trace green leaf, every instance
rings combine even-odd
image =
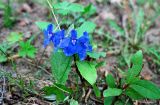
[[[14,43],[18,42],[18,41],[22,40],[22,34],[21,33],[11,32],[9,36],[7,36],[7,41],[13,44]]]
[[[76,100],[72,99],[70,101],[70,105],[78,105],[78,102]]]
[[[72,57],[68,57],[63,54],[63,52],[56,52],[52,54],[51,57],[50,61],[52,70],[52,73],[57,82],[61,84],[65,84],[67,79],[68,79],[68,75],[71,69],[71,67]]]
[[[101,93],[99,89],[96,85],[93,85],[93,90],[97,98],[98,96],[100,98],[101,97]]]
[[[141,50],[137,52],[135,52],[137,53],[133,55],[131,59],[131,63],[134,65],[128,70],[127,75],[127,83],[129,83],[133,81],[134,81],[135,77],[137,77],[140,73],[142,69],[143,63],[143,55]]]
[[[4,62],[7,61],[7,57],[3,54],[0,53],[0,62]]]
[[[141,26],[144,20],[144,12],[142,8],[141,8],[138,13],[137,16],[135,13],[136,18],[135,16],[136,24],[136,34],[137,36],[140,31],[141,27]],[[139,37],[140,38],[142,37],[138,36],[137,39]]]
[[[90,55],[88,56],[95,59],[99,59],[101,57],[105,57],[106,55],[106,53],[104,52],[87,52],[87,55]]]
[[[52,98],[55,98],[53,96],[56,95],[56,100],[59,101],[63,101],[65,99],[65,95],[63,91],[61,89],[54,86],[47,86],[42,89],[45,93],[46,96],[44,97],[49,98],[47,97],[52,96]],[[54,99],[52,99],[52,100],[53,100]]]
[[[131,63],[133,63],[135,65],[142,65],[143,63],[143,55],[141,50],[138,51],[133,55],[131,59]]]
[[[69,88],[68,88],[64,85],[56,83],[54,83],[54,86],[58,88],[64,92],[71,94],[74,92]]]
[[[78,29],[77,27],[77,32],[79,37],[83,35],[83,32],[87,31],[88,33],[92,33],[95,29],[96,28],[96,24],[92,22],[88,21],[84,22]]]
[[[118,100],[113,104],[116,105],[125,105],[125,101],[124,103],[122,100]]]
[[[104,61],[100,61],[102,62],[96,62],[96,67],[95,65],[96,69],[98,68],[106,65],[106,62]]]
[[[35,23],[39,29],[43,30],[42,31],[47,28],[48,25],[52,23],[40,21],[38,21],[36,22]]]
[[[20,56],[24,57],[29,56],[27,57],[34,58],[35,56],[35,54],[37,50],[33,45],[31,45],[29,41],[25,42],[20,42],[19,46],[20,44],[20,49],[18,53]]]
[[[13,46],[7,42],[4,42],[0,44],[0,49],[4,52],[6,53],[8,49],[9,49]]]
[[[3,24],[6,28],[7,27],[11,28],[12,27],[15,20],[15,19],[12,15],[12,11],[13,11],[12,7],[8,4],[5,4],[7,5],[3,5],[5,6],[4,10],[3,14],[4,12],[3,17]]]
[[[132,99],[137,100],[145,98],[142,96],[137,92],[131,88],[127,88],[125,91],[125,94],[131,98]]]
[[[85,61],[77,61],[76,64],[78,68],[78,69],[80,72],[80,73],[84,79],[85,78],[92,86],[96,81],[97,77],[97,74],[96,70],[95,65],[92,64],[92,63]]]
[[[119,96],[122,92],[122,90],[117,88],[109,88],[105,90],[104,89],[103,96],[106,97],[115,96]]]
[[[112,103],[115,97],[105,97],[104,100],[104,105],[112,105]]]
[[[116,84],[114,77],[110,74],[109,73],[106,77],[106,81],[108,86],[111,88],[115,88],[116,86],[115,82]]]
[[[88,16],[92,15],[96,13],[96,7],[92,4],[91,3],[85,7],[84,10],[83,14],[86,14]]]
[[[131,88],[142,96],[146,98],[153,99],[160,99],[160,88],[158,87],[153,83],[149,81],[144,80],[140,80],[136,82],[135,83],[130,85],[130,89]]]
[[[116,31],[121,35],[124,36],[125,33],[123,29],[113,20],[108,20],[110,27],[114,29]]]
[[[79,12],[83,12],[84,11],[84,7],[81,5],[76,3],[72,3],[65,1],[63,2],[61,2],[53,5],[53,8],[56,9],[56,12],[62,15],[65,15],[74,13]]]

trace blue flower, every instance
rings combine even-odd
[[[56,32],[53,32],[53,25],[51,24],[50,23],[45,31],[44,29],[44,47],[46,47],[51,41],[53,44],[56,52],[58,49],[62,49],[65,55],[67,56],[71,56],[75,54],[78,54],[80,60],[84,60],[85,59],[87,55],[87,51],[91,52],[92,50],[92,46],[90,44],[89,36],[87,32],[84,32],[82,36],[79,39],[77,36],[77,31],[73,29],[72,31],[71,29],[70,36],[68,37],[65,36],[65,30],[61,30]]]
[[[71,35],[68,42],[70,42],[67,44],[69,45],[63,48],[65,49],[63,49],[66,56],[71,56],[77,53],[77,34],[76,30],[72,30],[71,33]]]
[[[87,51],[91,52],[92,50],[92,46],[90,45],[89,36],[87,32],[84,32],[83,35],[84,36],[82,36],[78,39],[77,52],[80,59],[80,60],[84,60],[86,58],[87,54],[86,53]]]
[[[86,57],[86,52],[88,51],[92,51],[92,46],[90,45],[89,36],[87,32],[85,32],[82,34],[84,35],[79,38],[77,38],[77,34],[76,30],[72,30],[71,33],[71,35],[69,43],[67,47],[63,48],[64,52],[66,56],[71,56],[75,54],[79,54],[78,55],[80,59],[80,60],[84,60]]]
[[[42,31],[44,32],[44,40],[43,45],[45,48],[48,44],[49,46],[49,44],[53,37],[53,25],[51,24],[49,24],[46,30]]]
[[[64,48],[68,46],[69,42],[69,38],[67,37],[65,37],[65,30],[62,30],[55,32],[53,38],[52,36],[52,41],[56,50],[59,48]]]

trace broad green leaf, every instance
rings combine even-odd
[[[92,22],[88,21],[84,22],[78,29],[77,27],[77,32],[79,37],[83,35],[83,31],[84,33],[85,31],[89,33],[91,33],[95,30],[96,26],[96,24]]]
[[[65,84],[67,79],[68,79],[68,75],[71,69],[71,67],[72,57],[68,57],[63,54],[63,52],[56,52],[52,54],[50,60],[52,71],[52,73],[57,82],[57,83],[64,84]]]
[[[115,82],[116,84],[114,77],[110,74],[109,73],[106,77],[106,81],[108,86],[111,88],[115,88],[116,86]]]
[[[78,68],[78,69],[80,72],[80,73],[84,79],[85,78],[92,86],[96,81],[97,77],[97,72],[95,67],[96,66],[91,63],[86,61],[77,61],[76,64]]]
[[[13,44],[14,43],[19,41],[22,40],[22,34],[21,33],[11,32],[9,36],[7,36],[7,41]]]
[[[130,85],[130,89],[131,88],[142,96],[146,98],[153,99],[160,99],[160,88],[153,83],[149,81],[144,80],[140,80],[136,82],[135,83]]]
[[[40,21],[38,21],[34,23],[38,26],[38,28],[42,30],[42,31],[47,28],[48,25],[52,23]]]
[[[143,63],[143,55],[141,50],[138,51],[133,55],[131,59],[131,63],[133,63],[135,65],[142,65]]]
[[[105,90],[104,89],[103,96],[106,97],[115,96],[119,96],[122,92],[122,90],[117,88],[109,88]]]
[[[93,85],[93,90],[97,98],[98,96],[100,98],[101,97],[101,93],[99,89],[96,85]]]
[[[25,42],[20,42],[19,46],[20,44],[20,50],[18,52],[19,55],[23,57],[27,57],[27,56],[31,58],[34,58],[35,56],[35,54],[37,50],[33,45],[31,45],[29,41]]]
[[[104,100],[104,105],[112,105],[112,101],[113,102],[115,97],[110,97],[112,96],[108,97],[105,97]]]
[[[133,55],[131,59],[132,67],[130,68],[129,69],[127,73],[127,83],[133,82],[131,81],[135,79],[134,78],[138,76],[140,73],[142,69],[143,63],[143,55],[141,50],[137,52],[135,52],[137,53]]]
[[[131,98],[132,99],[137,100],[145,98],[142,96],[137,92],[131,88],[127,88],[125,91],[125,94]]]
[[[76,3],[72,3],[65,1],[63,2],[61,2],[53,5],[53,6],[57,13],[62,14],[60,15],[65,15],[74,13],[79,12],[83,12],[84,11],[84,7],[81,5]]]
[[[78,105],[78,102],[76,100],[72,99],[70,101],[70,105]]]
[[[104,52],[87,52],[87,56],[88,54],[91,58],[98,59],[101,57],[105,57],[106,55],[106,53]]]

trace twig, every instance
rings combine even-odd
[[[47,2],[50,8],[55,20],[57,25],[58,25],[59,30],[61,30],[60,26],[58,22],[58,20],[54,12],[53,7],[49,1],[50,0],[47,0]]]
[[[136,100],[134,105],[138,105],[138,101]]]
[[[92,89],[90,88],[85,98],[85,103],[87,103],[87,101],[92,91]]]
[[[129,98],[128,98],[125,103],[125,105],[127,105],[127,104],[129,100]]]
[[[97,99],[90,95],[90,99],[96,102],[103,104],[103,102],[102,101]]]
[[[30,63],[29,64],[38,68],[42,70],[48,74],[48,75],[52,75],[52,74],[42,67],[33,63],[32,60],[29,60],[27,59],[28,62],[26,63]]]
[[[84,98],[86,93],[84,88],[82,88],[82,92],[83,90],[81,98],[82,100]]]
[[[18,54],[16,54],[10,57],[8,57],[8,60],[11,60],[16,59],[20,57]]]

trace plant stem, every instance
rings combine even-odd
[[[82,86],[84,86],[84,82],[85,82],[81,74],[80,73],[76,64],[76,56],[74,54],[74,61],[77,74],[79,75]]]
[[[47,0],[47,2],[50,8],[55,20],[57,25],[58,25],[59,30],[61,30],[60,26],[58,22],[58,20],[54,12],[53,7],[49,1],[50,0]]]

